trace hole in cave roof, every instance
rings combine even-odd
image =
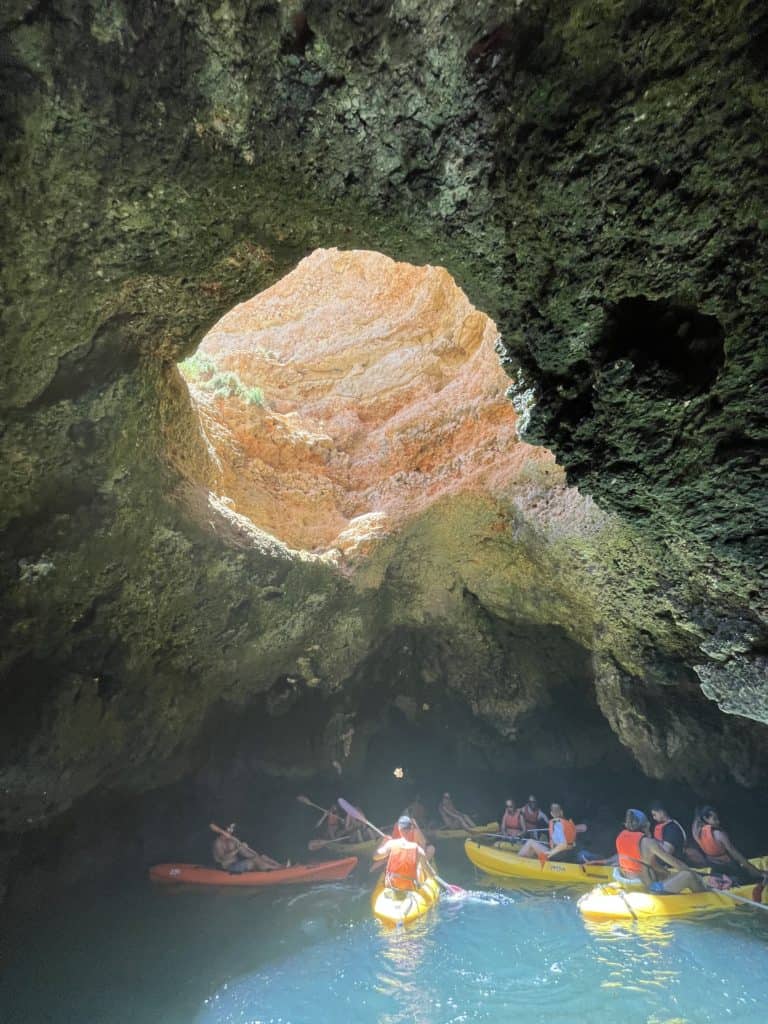
[[[444,496],[470,490],[502,494],[522,461],[553,461],[548,453],[517,441],[514,410],[504,394],[509,383],[493,348],[498,332],[490,318],[475,309],[444,268],[399,263],[377,252],[318,249],[272,287],[230,310],[203,339],[196,354],[181,365],[208,447],[208,478],[201,481],[229,508],[293,548],[320,553],[337,550],[346,558],[367,553],[376,541]]]

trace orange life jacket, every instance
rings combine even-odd
[[[720,840],[715,839],[713,826],[706,824],[701,828],[697,841],[702,850],[707,857],[729,859],[729,856],[725,847]]]
[[[536,827],[539,823],[541,813],[539,809],[531,810],[527,804],[521,808],[521,813],[527,827],[532,828]]]
[[[522,831],[524,826],[521,820],[521,814],[520,810],[511,811],[506,809],[502,821],[502,831]]]
[[[562,824],[564,837],[565,841],[568,846],[574,846],[576,839],[576,827],[573,821],[569,819],[556,819],[552,818],[549,823],[549,842],[551,847],[555,845],[553,836],[555,823],[558,821]]]
[[[637,831],[630,831],[625,829],[616,837],[616,848],[618,855],[618,865],[622,873],[628,876],[637,876],[641,875],[644,864],[642,857],[640,844],[645,834]]]
[[[418,847],[414,845],[409,848],[401,846],[396,847],[390,852],[387,864],[386,877],[386,883],[392,888],[400,890],[411,890],[417,887]]]
[[[686,832],[680,823],[674,819],[669,819],[668,821],[654,824],[653,838],[660,842],[663,842],[663,835],[666,825],[671,824],[677,825],[682,835],[682,842],[684,843],[687,838]]]

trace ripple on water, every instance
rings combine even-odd
[[[630,1024],[765,1024],[768,987],[765,975],[766,929],[715,914],[703,921],[585,924],[568,894],[557,899],[537,893],[470,892],[468,899],[445,904],[407,930],[389,930],[366,918],[354,921],[295,956],[246,976],[218,991],[203,1008],[195,1024],[322,1024],[346,1020],[362,1024],[466,1024],[513,1021],[517,1024],[574,1024],[579,1021]]]

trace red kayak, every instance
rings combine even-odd
[[[154,882],[169,884],[192,884],[196,885],[248,887],[333,881],[344,879],[353,871],[358,862],[356,856],[309,865],[294,865],[290,867],[271,871],[255,871],[236,874],[195,864],[170,863],[155,865],[149,869],[149,878]]]

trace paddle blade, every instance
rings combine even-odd
[[[364,815],[358,809],[342,798],[338,798],[337,803],[347,815],[355,819],[364,823],[366,822]]]
[[[306,796],[302,795],[298,795],[296,798],[297,801],[309,806],[312,806],[312,802]]]

